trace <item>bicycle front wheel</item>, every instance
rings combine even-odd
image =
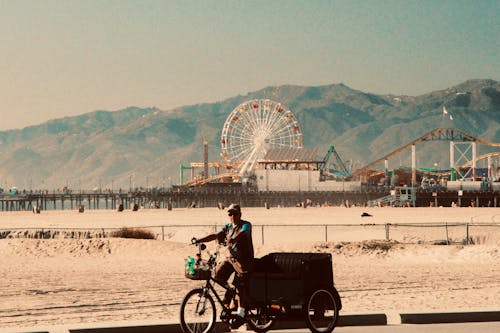
[[[180,320],[182,331],[185,333],[207,333],[212,331],[215,325],[216,317],[216,309],[214,301],[210,294],[201,288],[197,288],[190,291],[184,298],[181,304],[180,313]]]

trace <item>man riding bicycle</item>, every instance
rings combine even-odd
[[[227,210],[229,218],[231,222],[225,225],[220,231],[196,240],[198,243],[208,242],[214,240],[224,240],[229,249],[229,256],[220,262],[215,269],[215,279],[224,286],[233,272],[236,274],[233,283],[238,290],[239,298],[239,303],[236,320],[231,324],[231,328],[236,329],[245,323],[245,309],[249,308],[248,299],[248,291],[249,275],[252,271],[253,267],[254,252],[252,238],[252,226],[250,222],[241,219],[241,209],[239,205],[235,204],[231,204]],[[231,299],[231,295],[226,292],[225,302],[229,303]]]

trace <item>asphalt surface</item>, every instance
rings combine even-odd
[[[393,333],[397,332],[408,333],[424,332],[437,333],[500,333],[500,312],[472,312],[470,313],[462,313],[460,317],[455,313],[431,314],[427,314],[413,318],[430,320],[431,324],[424,321],[420,324],[392,324],[386,325],[386,321],[380,322],[380,315],[370,315],[344,316],[343,326],[336,327],[333,333]],[[169,323],[162,321],[151,321],[149,322],[127,322],[80,324],[68,326],[34,327],[30,328],[0,328],[0,333],[6,332],[13,333],[109,333],[181,333],[180,325],[174,321]],[[270,333],[310,333],[309,329],[290,321],[281,329],[271,330]],[[228,327],[224,324],[217,322],[215,332],[229,332]],[[241,329],[231,331],[232,333],[249,332],[244,325]],[[436,323],[435,318],[441,318],[445,323]],[[462,318],[464,322],[458,322],[457,318]],[[364,326],[349,326],[351,325],[366,325]]]
[[[496,333],[500,332],[500,322],[481,322],[479,323],[467,323],[445,324],[430,324],[412,325],[408,324],[398,325],[370,326],[346,327],[337,327],[332,333],[416,333],[466,333]],[[269,332],[284,333],[310,333],[309,329],[296,329],[294,330],[281,330],[271,331]]]

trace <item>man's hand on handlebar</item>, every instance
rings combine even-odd
[[[197,246],[200,252],[201,251],[202,251],[206,249],[206,245],[204,243],[200,242],[200,240],[194,237],[191,240],[191,244]]]
[[[225,246],[226,245],[226,241],[225,236],[224,234],[218,234],[217,237],[217,242],[221,245]]]

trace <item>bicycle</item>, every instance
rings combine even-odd
[[[230,287],[227,283],[222,284],[213,277],[213,272],[215,268],[220,251],[221,242],[217,244],[215,252],[209,255],[208,259],[202,259],[202,252],[206,249],[206,245],[193,239],[192,243],[198,247],[198,251],[195,258],[188,259],[186,265],[185,276],[190,279],[195,280],[204,280],[205,282],[202,286],[189,291],[183,299],[180,308],[180,322],[183,333],[206,333],[210,332],[214,329],[216,322],[216,308],[213,295],[220,305],[221,309],[220,319],[223,323],[230,324],[232,320],[236,320],[236,308],[231,307],[231,303],[236,304],[238,295],[237,288]],[[245,319],[248,328],[259,333],[267,332],[275,324],[278,314],[278,310],[270,306],[262,305],[253,305],[247,312]],[[215,285],[220,286],[232,296],[228,306],[216,291]]]
[[[271,329],[279,318],[298,320],[303,320],[312,333],[331,333],[336,326],[342,306],[341,298],[334,285],[333,277],[332,256],[328,253],[299,253],[275,252],[255,259],[253,272],[250,278],[250,288],[249,297],[251,306],[247,311],[245,319],[248,328],[259,333],[264,333]],[[235,309],[225,305],[213,285],[220,285],[225,291],[232,290],[232,302],[236,301],[238,293],[228,285],[220,283],[211,276],[216,265],[221,243],[217,245],[215,253],[210,255],[208,260],[202,259],[202,251],[206,250],[206,245],[198,243],[194,240],[199,249],[195,259],[191,260],[190,265],[186,265],[186,277],[195,280],[206,280],[205,284],[188,292],[182,301],[180,313],[182,329],[184,333],[209,333],[215,328],[216,312],[213,294],[222,308],[220,318],[223,323],[229,323],[236,318]]]

